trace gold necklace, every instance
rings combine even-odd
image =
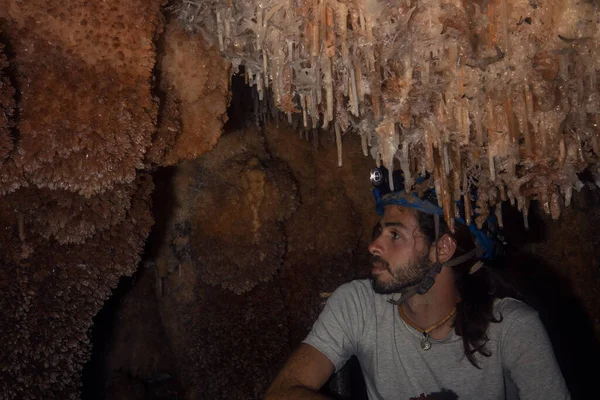
[[[398,308],[400,316],[406,323],[415,329],[419,332],[423,334],[423,338],[421,341],[421,348],[426,351],[430,349],[431,347],[430,337],[429,333],[441,326],[456,314],[456,306],[454,306],[450,312],[442,319],[436,323],[425,329],[421,328],[412,322],[406,315],[401,305],[398,305]]]

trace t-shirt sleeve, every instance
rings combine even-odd
[[[525,304],[517,301],[512,301],[509,307],[509,313],[502,313],[507,320],[503,330],[501,348],[504,367],[509,373],[517,388],[520,400],[542,399],[547,400],[565,400],[570,399],[570,395],[554,354],[551,343],[544,327],[537,313],[531,308]]]
[[[356,353],[357,342],[362,324],[362,306],[359,300],[359,289],[354,283],[350,282],[339,287],[329,298],[323,310],[314,324],[310,332],[303,342],[312,346],[321,352],[334,364],[336,373],[352,355]]]

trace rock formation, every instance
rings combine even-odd
[[[304,337],[328,295],[341,283],[367,274],[367,245],[375,219],[367,172],[374,164],[402,170],[409,189],[417,174],[429,174],[449,222],[461,198],[473,222],[480,224],[487,214],[510,215],[510,201],[528,221],[531,203],[532,231],[514,227],[529,255],[550,265],[539,272],[529,259],[513,275],[551,287],[550,275],[574,283],[574,301],[561,302],[542,292],[550,305],[582,304],[599,332],[597,292],[598,242],[595,185],[600,185],[598,155],[600,40],[598,2],[580,0],[394,0],[176,1],[108,0],[102,1],[0,0],[0,395],[0,399],[80,398],[82,368],[90,357],[92,322],[122,277],[136,274],[138,284],[123,300],[106,366],[113,374],[107,388],[115,398],[142,398],[166,375],[173,383],[171,388],[189,399],[259,399],[292,348]],[[237,71],[252,89],[245,92],[252,117],[222,137],[228,104],[241,107],[241,98],[231,99],[230,79]],[[158,223],[142,264],[138,265],[154,220]],[[569,382],[594,382],[584,372],[568,377]],[[154,184],[160,189],[153,199],[174,198],[151,209]],[[533,242],[535,224],[550,231]],[[547,322],[559,329],[561,320],[546,314]],[[591,350],[568,360],[577,366]],[[173,172],[173,180],[160,180],[163,171]],[[569,219],[553,223],[563,212]]]

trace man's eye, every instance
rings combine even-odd
[[[401,238],[400,234],[394,231],[392,231],[391,234],[393,240],[397,240]]]

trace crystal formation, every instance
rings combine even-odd
[[[547,213],[558,219],[562,207],[570,204],[573,190],[582,189],[577,173],[598,163],[600,119],[600,92],[598,82],[600,32],[598,2],[575,0],[344,0],[283,0],[201,1],[183,0],[173,6],[178,18],[189,31],[198,32],[217,45],[236,70],[242,64],[249,84],[255,86],[261,100],[268,98],[291,119],[297,113],[305,128],[332,129],[340,142],[342,133],[352,131],[361,134],[364,152],[391,171],[399,165],[404,175],[406,189],[411,189],[417,174],[430,174],[447,221],[452,225],[458,200],[465,199],[467,219],[481,225],[490,213],[495,213],[502,225],[501,202],[508,200],[522,211],[526,225],[530,200],[539,200]]]

